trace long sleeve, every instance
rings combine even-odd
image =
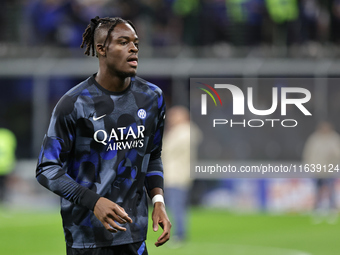
[[[154,188],[158,187],[163,189],[164,185],[163,168],[162,159],[161,161],[162,142],[164,126],[165,113],[166,109],[164,98],[161,92],[158,97],[158,120],[155,133],[154,134],[151,153],[148,168],[146,175],[145,183],[148,193]]]
[[[53,112],[48,131],[44,138],[36,170],[36,177],[39,183],[56,194],[66,199],[75,204],[83,206],[91,210],[93,210],[95,204],[100,197],[97,193],[77,183],[67,172],[67,163],[71,155],[75,138],[75,129],[76,123],[74,115],[75,110],[74,109],[75,100],[69,96],[64,96],[59,102]]]

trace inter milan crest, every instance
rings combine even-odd
[[[146,111],[143,109],[139,109],[137,113],[138,117],[142,119],[145,119],[146,117]]]

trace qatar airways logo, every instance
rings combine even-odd
[[[94,133],[93,137],[96,142],[107,146],[106,151],[119,150],[136,148],[140,148],[144,146],[144,137],[145,125],[138,125],[135,131],[132,126],[126,127],[112,128],[110,132],[102,129],[98,130]]]
[[[253,102],[253,88],[248,86],[246,97],[240,88],[234,85],[228,84],[215,84],[214,87],[204,83],[200,83],[207,88],[198,88],[207,93],[201,95],[201,115],[207,115],[207,94],[213,100],[216,107],[218,105],[215,96],[219,101],[221,106],[223,105],[221,98],[217,91],[218,90],[226,89],[231,92],[233,100],[232,104],[233,106],[233,115],[245,115],[245,97],[247,100],[247,105],[248,109],[252,114],[260,116],[266,116],[274,113],[278,109],[279,93],[281,96],[280,100],[281,112],[281,116],[287,116],[287,105],[293,105],[299,109],[305,116],[310,116],[312,115],[303,104],[305,104],[310,101],[311,97],[310,91],[304,88],[296,87],[282,87],[280,93],[277,87],[272,87],[272,106],[268,109],[260,110],[255,108]],[[237,126],[261,127],[268,123],[272,127],[279,123],[284,127],[294,127],[298,125],[297,119],[274,119],[266,118],[245,120],[236,122],[231,119],[226,119],[222,118],[220,119],[213,119],[213,127],[220,125],[230,125],[230,127]],[[299,98],[289,98],[287,94],[292,94],[299,95]]]

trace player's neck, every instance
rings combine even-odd
[[[95,78],[98,83],[99,84],[104,88],[107,90],[114,92],[119,92],[124,90],[129,86],[131,79],[130,77],[120,77],[116,75],[113,75],[108,72],[102,72],[99,70]]]

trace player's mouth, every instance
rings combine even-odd
[[[138,63],[138,57],[134,55],[129,57],[128,57],[127,61],[131,66],[136,67],[137,67]]]

